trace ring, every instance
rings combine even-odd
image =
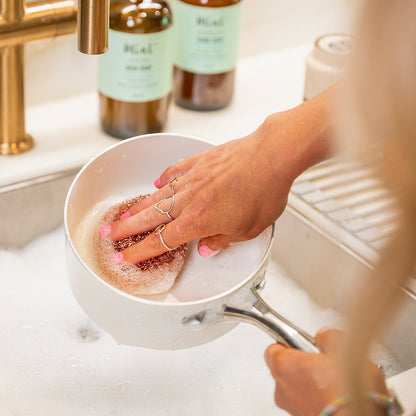
[[[169,251],[175,250],[178,247],[173,248],[169,247],[164,241],[162,236],[161,233],[165,228],[166,226],[165,224],[161,224],[154,230],[152,234],[157,234],[159,237],[161,244]]]
[[[178,177],[175,177],[168,181],[171,191],[171,195],[161,200],[153,206],[159,212],[163,214],[166,214],[170,219],[174,219],[173,218],[170,214],[172,210],[174,205],[175,197],[174,186],[178,179]],[[168,199],[172,199],[170,206],[167,210],[163,210],[158,206],[165,201],[170,200]]]
[[[178,180],[180,178],[176,177],[172,177],[174,178],[170,179],[168,183],[170,184],[172,191],[173,193],[173,187],[174,185]]]

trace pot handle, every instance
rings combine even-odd
[[[262,289],[265,283],[263,280],[261,283],[252,287],[252,291],[257,300],[253,305],[259,312],[249,311],[230,306],[224,305],[224,310],[223,315],[225,319],[231,319],[250,323],[257,326],[269,334],[274,340],[283,344],[303,351],[317,353],[324,352],[317,343],[314,337],[297,327],[270,307],[259,294],[258,290]]]

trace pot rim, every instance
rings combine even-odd
[[[275,223],[271,224],[267,229],[271,228],[271,234],[266,247],[265,252],[255,269],[250,275],[243,279],[236,285],[216,295],[210,297],[192,301],[178,302],[164,302],[153,300],[143,298],[129,294],[113,286],[100,277],[92,270],[88,266],[80,256],[73,243],[68,227],[68,208],[73,189],[85,170],[95,161],[105,154],[120,146],[122,146],[126,143],[141,139],[152,137],[169,136],[176,136],[182,138],[190,139],[200,141],[215,146],[213,143],[205,139],[195,136],[178,133],[155,133],[137,136],[130,138],[114,144],[108,147],[93,157],[82,167],[73,180],[66,196],[64,210],[64,227],[66,240],[78,260],[85,269],[98,281],[116,294],[133,301],[153,305],[160,305],[172,307],[195,306],[202,305],[211,302],[215,302],[232,294],[240,289],[256,276],[267,260],[271,250],[274,239]]]

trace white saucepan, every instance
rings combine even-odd
[[[64,215],[66,238],[67,268],[70,286],[80,306],[93,321],[113,336],[117,343],[148,348],[173,350],[191,347],[206,343],[223,335],[232,329],[241,321],[253,323],[269,333],[275,340],[305,351],[320,352],[314,338],[297,328],[270,308],[258,293],[263,287],[273,239],[273,225],[252,241],[237,244],[210,259],[202,259],[196,252],[195,243],[190,247],[185,265],[174,286],[168,294],[143,298],[132,296],[112,286],[100,277],[100,271],[95,262],[92,243],[97,224],[104,210],[114,203],[142,194],[154,191],[153,182],[167,167],[181,159],[210,148],[211,144],[201,139],[173,134],[151,134],[123,141],[107,149],[85,165],[73,181],[67,196]]]

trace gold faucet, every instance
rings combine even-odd
[[[105,53],[108,49],[109,14],[110,8],[109,0],[78,0],[78,49],[83,53],[92,55]]]
[[[77,21],[77,7],[72,0],[39,0],[25,4],[25,0],[0,0],[0,154],[19,154],[32,148],[34,143],[33,138],[25,131],[24,80],[24,44],[31,41],[47,39],[75,32]],[[89,54],[103,53],[107,51],[108,43],[109,0],[79,0],[78,17],[78,27],[79,37],[78,46],[80,51]]]

